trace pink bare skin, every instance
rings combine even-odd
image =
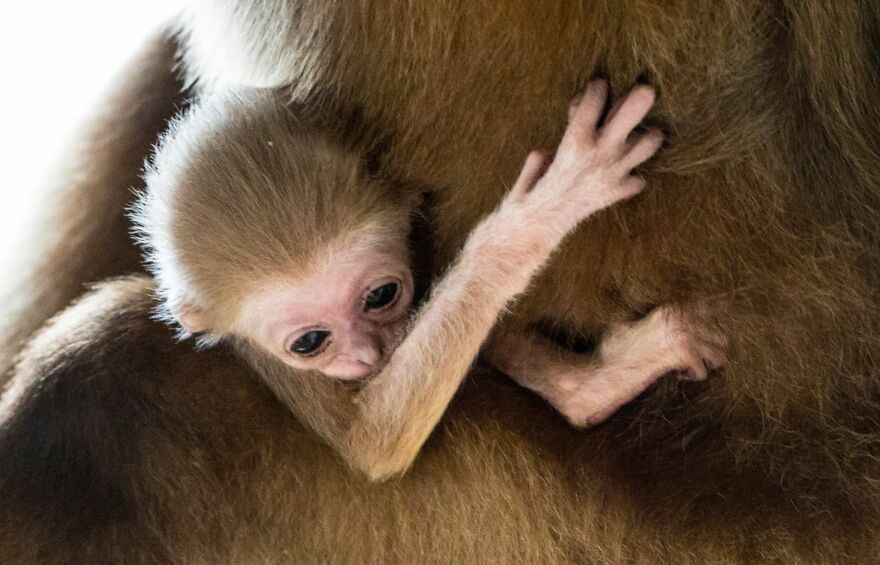
[[[681,311],[668,307],[658,307],[640,321],[613,325],[603,338],[597,351],[591,355],[582,355],[563,350],[554,343],[524,332],[508,332],[495,335],[487,346],[484,356],[490,364],[522,386],[533,391],[550,403],[575,427],[583,428],[602,423],[620,408],[634,399],[663,376],[675,374],[682,380],[700,381],[706,379],[710,371],[726,364],[726,340],[706,328],[706,320],[694,315],[684,316]]]
[[[381,253],[369,244],[331,255],[336,261],[326,261],[301,281],[288,281],[281,279],[264,284],[246,303],[244,324],[252,341],[262,348],[274,354],[291,367],[304,370],[316,370],[328,376],[346,380],[360,379],[371,375],[384,360],[400,336],[409,318],[413,292],[413,282],[408,263],[406,245],[385,243]]]

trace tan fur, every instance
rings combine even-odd
[[[297,428],[282,410],[247,431],[259,398],[237,393],[224,377],[239,374],[223,360],[144,347],[143,332],[129,331],[130,341],[112,341],[120,319],[110,316],[104,330],[88,337],[81,361],[124,365],[143,350],[144,373],[171,383],[156,414],[177,416],[149,433],[150,465],[127,467],[149,474],[139,483],[162,494],[139,505],[155,527],[114,522],[115,533],[60,542],[53,537],[75,512],[25,523],[23,506],[3,505],[5,534],[22,545],[0,544],[13,558],[57,551],[64,561],[77,547],[104,557],[128,550],[132,541],[159,540],[152,549],[131,549],[145,560],[169,560],[156,547],[172,548],[181,561],[221,555],[231,561],[442,562],[864,562],[876,559],[880,465],[878,461],[878,264],[878,62],[880,11],[875,1],[679,0],[516,2],[206,2],[189,29],[189,78],[207,87],[238,79],[250,84],[296,82],[294,97],[319,109],[338,103],[359,107],[393,142],[383,164],[391,174],[445,188],[433,206],[440,265],[448,262],[475,221],[496,204],[529,147],[550,146],[561,132],[565,105],[590,76],[605,73],[619,93],[640,77],[657,87],[661,98],[653,119],[669,133],[668,149],[645,173],[654,189],[638,202],[602,215],[581,229],[516,313],[523,326],[541,325],[573,339],[598,335],[604,327],[659,303],[721,298],[719,322],[732,341],[733,358],[724,375],[701,384],[658,387],[599,429],[578,435],[530,396],[481,372],[463,391],[440,432],[402,484],[365,487],[317,455],[314,440],[288,443],[280,436]],[[121,213],[116,204],[92,198],[91,213]],[[64,501],[29,498],[32,513]],[[76,256],[108,256],[106,248],[93,244]],[[115,347],[125,351],[117,359],[89,355]],[[42,299],[65,302],[69,295],[52,290]],[[149,327],[143,305],[134,327]],[[143,79],[163,82],[157,70]],[[87,217],[73,225],[93,226]]]
[[[412,211],[388,184],[366,176],[355,156],[320,130],[298,119],[272,91],[252,91],[206,99],[170,129],[147,175],[147,187],[134,209],[134,219],[171,318],[197,308],[212,342],[227,338],[287,406],[373,481],[406,472],[442,416],[507,302],[524,292],[565,236],[588,216],[640,191],[644,182],[630,173],[633,167],[651,156],[661,144],[659,135],[631,136],[632,130],[650,109],[655,95],[648,89],[636,89],[598,135],[596,130],[605,100],[606,84],[596,82],[572,110],[569,126],[551,165],[537,152],[527,160],[516,184],[497,209],[475,228],[453,266],[438,280],[395,347],[366,382],[344,385],[327,375],[290,366],[255,336],[261,313],[249,298],[264,284],[284,282],[269,310],[277,310],[279,300],[294,289],[315,300],[333,284],[314,274],[328,268],[334,279],[342,279],[354,247],[369,244],[372,255],[391,248],[406,249]],[[657,368],[649,368],[642,379],[657,378]],[[623,401],[604,409],[611,414]]]

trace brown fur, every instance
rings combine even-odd
[[[818,514],[790,530],[797,509],[776,504],[784,495],[784,486],[765,482],[758,473],[730,474],[738,490],[745,480],[749,493],[725,491],[725,504],[706,507],[691,499],[667,500],[668,482],[635,465],[646,461],[637,451],[626,465],[615,460],[626,425],[619,423],[585,433],[573,431],[539,401],[502,377],[478,371],[464,389],[408,474],[396,481],[370,486],[300,425],[283,406],[224,350],[196,353],[186,344],[174,344],[170,330],[150,317],[152,287],[147,279],[136,278],[107,283],[54,320],[30,345],[0,414],[0,562],[37,562],[131,562],[474,563],[693,562],[770,559],[842,561],[857,548],[877,550],[876,540]]]
[[[535,8],[531,3],[476,4],[463,2],[298,5],[294,16],[274,18],[294,3],[272,2],[248,9],[249,22],[276,22],[275,34],[243,35],[228,31],[223,45],[201,34],[207,21],[237,27],[223,3],[196,13],[191,40],[202,43],[185,58],[189,70],[210,89],[227,78],[264,82],[295,80],[294,97],[321,107],[339,99],[385,129],[392,142],[383,164],[392,175],[438,185],[433,211],[439,262],[448,260],[474,222],[497,202],[529,147],[550,147],[562,129],[565,104],[592,74],[604,73],[619,92],[640,79],[657,86],[660,95],[654,120],[669,132],[669,145],[645,172],[651,188],[643,197],[589,221],[563,250],[516,312],[521,325],[543,322],[564,333],[589,336],[652,305],[698,299],[715,302],[722,331],[731,337],[731,364],[698,395],[654,395],[633,407],[643,414],[638,427],[619,441],[622,454],[634,444],[647,445],[645,466],[692,499],[718,496],[715,469],[749,469],[783,485],[795,507],[830,516],[847,508],[876,509],[880,468],[874,464],[880,445],[877,413],[880,330],[877,277],[880,252],[876,231],[880,201],[880,109],[875,102],[880,83],[876,52],[880,36],[880,8],[874,3],[729,1],[725,2],[560,2]],[[226,57],[230,49],[247,62],[248,76],[235,75],[239,66],[214,67],[204,53]],[[652,414],[673,414],[671,428],[652,423]],[[669,448],[684,449],[684,462],[669,460]],[[708,476],[705,485],[691,476]]]
[[[150,475],[141,482],[165,494],[147,513],[160,525],[164,511],[175,518],[158,546],[172,547],[181,560],[210,551],[252,559],[414,562],[431,558],[455,561],[869,561],[877,555],[880,459],[878,374],[880,242],[877,235],[880,110],[877,105],[880,10],[875,2],[725,0],[635,1],[467,3],[449,2],[324,2],[306,5],[227,2],[208,7],[211,20],[234,14],[232,32],[194,20],[196,46],[226,62],[230,79],[263,84],[296,80],[295,98],[319,108],[340,103],[358,107],[392,139],[383,165],[392,175],[445,187],[433,197],[439,264],[447,262],[475,220],[497,202],[529,147],[548,146],[561,134],[565,104],[591,75],[606,74],[619,93],[640,78],[658,87],[661,98],[654,118],[671,136],[667,149],[645,173],[652,188],[645,197],[586,224],[517,311],[521,325],[539,324],[563,335],[590,338],[610,323],[657,304],[694,298],[718,301],[720,323],[733,342],[730,366],[707,384],[658,387],[600,429],[576,434],[527,394],[483,374],[467,386],[432,446],[399,486],[365,487],[315,455],[315,443],[287,444],[281,436],[299,429],[281,412],[264,434],[242,437],[219,416],[249,415],[250,401],[221,402],[228,386],[198,394],[199,412],[178,411],[190,434],[172,426],[149,462],[132,466]],[[236,371],[186,353],[176,373],[152,364],[151,376],[178,386]],[[224,82],[217,70],[189,55],[190,77],[207,87]],[[90,539],[89,544],[148,538],[159,526]],[[247,445],[240,460],[223,459],[233,436]],[[41,527],[56,536],[61,513],[44,514]],[[225,487],[258,504],[234,509]],[[294,465],[305,474],[299,483],[286,474]],[[169,391],[171,406],[189,397]],[[5,512],[25,517],[25,503]],[[198,33],[211,29],[225,44]],[[119,344],[137,351],[142,339]],[[138,363],[160,363],[151,352]],[[52,497],[40,511],[63,502]]]

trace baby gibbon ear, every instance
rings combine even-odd
[[[185,303],[175,315],[178,322],[188,333],[195,334],[205,332],[210,326],[208,316],[205,310],[201,307],[191,303]]]

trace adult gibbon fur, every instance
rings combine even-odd
[[[185,78],[199,92],[238,82],[259,86],[291,86],[292,99],[316,109],[353,106],[388,141],[381,165],[390,176],[436,187],[431,206],[438,269],[453,257],[465,234],[508,188],[528,148],[551,146],[561,133],[565,106],[592,76],[605,76],[618,94],[637,82],[648,82],[660,93],[652,124],[664,127],[670,143],[644,172],[652,191],[579,229],[506,324],[578,346],[600,339],[603,327],[661,304],[697,299],[711,301],[731,348],[728,366],[703,384],[660,385],[600,428],[574,433],[526,394],[478,372],[400,487],[371,487],[353,480],[314,453],[323,449],[301,434],[293,445],[281,436],[299,429],[274,405],[263,407],[278,424],[235,445],[232,418],[256,408],[264,390],[235,388],[247,378],[219,353],[208,360],[151,336],[141,282],[117,282],[82,302],[32,342],[21,360],[4,414],[0,488],[22,502],[5,507],[3,552],[20,557],[42,539],[57,540],[58,551],[138,543],[140,558],[195,558],[210,549],[227,558],[410,562],[419,558],[526,561],[864,561],[877,555],[880,514],[880,394],[878,388],[880,241],[876,227],[880,208],[880,60],[880,4],[872,1],[601,1],[532,3],[235,1],[195,3],[181,23]],[[111,234],[64,256],[57,246],[35,252],[34,281],[56,272],[57,294],[42,282],[39,309],[10,323],[16,343],[90,275],[68,266],[119,244]],[[159,401],[142,401],[143,444],[121,436],[111,388],[71,396],[59,385],[108,371],[116,364],[137,383],[156,383]],[[59,411],[50,401],[94,404],[107,427],[38,427]],[[102,155],[81,157],[86,177],[72,190],[95,195],[74,203],[107,217],[123,213],[94,186],[105,181],[88,170]],[[170,413],[194,430],[210,430],[222,415],[232,415],[216,436],[167,430],[159,420]],[[79,336],[52,331],[69,315],[95,320],[94,330]],[[209,382],[197,410],[187,410],[184,386]],[[54,445],[71,474],[38,465]],[[223,488],[257,497],[250,507],[215,495]],[[81,510],[66,533],[58,527],[65,510]],[[62,230],[93,228],[89,216],[64,223]],[[117,515],[102,538],[88,525]],[[167,69],[152,68],[156,85],[169,85]],[[113,172],[113,181],[134,175],[135,165]],[[134,331],[110,332],[127,315]],[[98,451],[100,434],[121,439]],[[27,436],[44,451],[19,448]]]

